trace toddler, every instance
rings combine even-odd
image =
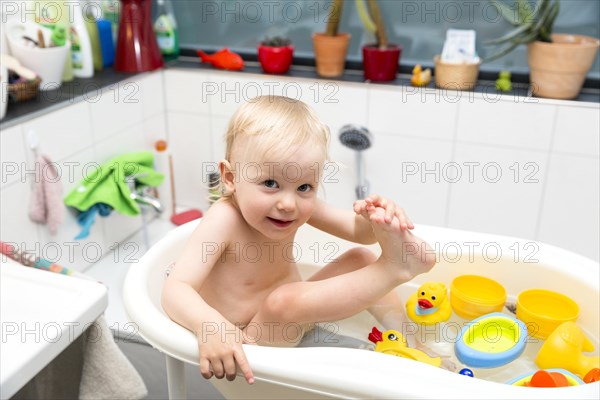
[[[172,319],[193,332],[198,340],[201,374],[206,378],[236,378],[236,363],[249,384],[254,378],[241,344],[295,346],[314,323],[344,319],[368,308],[373,310],[400,302],[393,288],[434,267],[435,256],[423,241],[412,234],[413,223],[394,202],[376,195],[355,203],[353,211],[333,208],[317,197],[317,191],[328,152],[329,130],[309,107],[300,101],[278,96],[264,96],[253,99],[239,108],[230,122],[226,136],[226,158],[220,162],[222,198],[210,207],[189,240],[166,281],[162,295],[162,307]],[[361,247],[346,252],[305,281],[301,280],[292,252],[295,233],[305,223],[343,239],[362,244],[380,243],[380,257]],[[403,251],[408,246],[424,250],[419,255]]]

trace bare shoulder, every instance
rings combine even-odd
[[[213,239],[222,238],[225,243],[229,238],[237,231],[245,225],[245,221],[239,211],[230,201],[223,200],[217,202],[210,207],[206,212],[192,236],[193,237],[210,235]]]

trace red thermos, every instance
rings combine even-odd
[[[161,68],[164,64],[151,23],[151,14],[152,0],[121,0],[121,6],[117,44],[114,66],[117,71],[130,72],[138,72],[149,71]]]

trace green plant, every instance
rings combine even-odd
[[[533,8],[527,0],[516,0],[516,10],[497,0],[492,0],[505,19],[516,28],[500,38],[486,42],[487,45],[507,45],[502,49],[484,60],[491,61],[501,57],[509,53],[521,44],[526,44],[535,41],[552,42],[551,36],[555,20],[559,12],[560,6],[560,0],[538,0]]]
[[[260,43],[264,46],[271,47],[286,47],[290,45],[291,41],[288,39],[283,37],[277,36],[271,38],[267,37]]]
[[[336,36],[338,32],[341,19],[342,12],[343,10],[344,0],[334,0],[332,4],[332,10],[328,17],[326,29],[326,34],[329,36]]]
[[[384,22],[378,5],[376,0],[367,0],[368,10],[365,7],[363,0],[356,0],[356,4],[359,16],[364,25],[367,30],[375,34],[376,37],[377,47],[381,49],[386,49],[388,45],[388,41]]]

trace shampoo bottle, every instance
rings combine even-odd
[[[68,9],[65,4],[65,2],[57,2],[50,0],[45,0],[40,3],[40,9],[41,13],[39,23],[46,27],[53,30],[52,39],[53,45],[58,46],[64,45],[67,38],[69,38],[70,27]],[[62,82],[68,82],[73,80],[74,76],[72,66],[72,60],[71,53],[69,50],[67,57],[62,78]]]
[[[73,2],[70,11],[74,14],[72,15],[71,36],[71,48],[73,73],[75,77],[82,78],[88,78],[92,77],[94,72],[93,63],[92,48],[89,35],[88,34],[84,20],[81,6],[79,2]]]
[[[168,60],[177,58],[179,55],[179,42],[177,25],[171,4],[168,0],[157,0],[158,9],[157,12],[157,17],[154,23],[153,28],[156,35],[159,48],[164,59]]]
[[[89,0],[87,0],[83,7],[83,15],[86,28],[90,41],[92,52],[93,66],[95,71],[101,71],[103,67],[103,63],[101,46],[97,22],[97,18],[93,11],[99,11],[99,8],[93,7]]]

